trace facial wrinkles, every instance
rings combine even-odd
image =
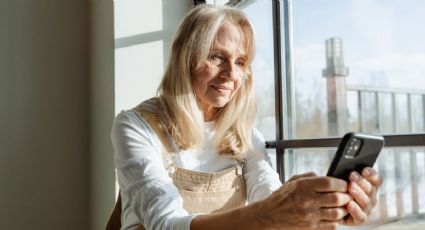
[[[229,22],[225,22],[217,33],[215,40],[214,40],[212,52],[204,63],[193,72],[193,87],[201,103],[205,113],[210,114],[208,111],[214,111],[214,108],[221,107],[228,103],[240,87],[240,82],[243,75],[246,62],[245,44],[246,40],[244,35],[239,27]],[[229,76],[228,74],[233,74],[233,76]],[[240,64],[244,62],[244,66]],[[220,58],[215,58],[216,55]],[[229,89],[228,93],[225,92]]]
[[[236,26],[229,22],[225,22],[224,24],[218,32],[214,44],[213,50],[221,52],[226,56],[224,65],[227,67],[224,71],[229,71],[238,76],[233,76],[232,80],[229,80],[229,78],[217,78],[216,80],[224,86],[232,88],[232,96],[235,84],[237,86],[243,73],[243,67],[239,66],[236,64],[241,58],[246,59],[246,55],[244,51],[245,46],[245,39],[240,28]],[[219,73],[222,74],[230,74],[228,73]]]

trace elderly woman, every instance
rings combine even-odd
[[[112,134],[115,162],[121,194],[121,229],[335,229],[339,224],[354,225],[364,223],[376,201],[376,192],[382,180],[372,168],[366,168],[361,175],[353,171],[349,182],[329,177],[320,177],[312,173],[295,176],[282,185],[277,174],[271,167],[266,156],[263,137],[253,128],[255,113],[253,90],[253,80],[250,65],[254,55],[254,39],[251,25],[243,13],[235,9],[202,5],[191,10],[181,23],[173,43],[170,59],[156,97],[146,101],[131,110],[121,112],[114,120]]]

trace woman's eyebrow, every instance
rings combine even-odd
[[[211,54],[223,54],[227,56],[231,56],[231,53],[229,52],[225,49],[218,47],[220,48],[214,48],[211,50]],[[243,53],[236,58],[240,59],[238,58],[247,59],[248,59],[247,55],[244,53]]]

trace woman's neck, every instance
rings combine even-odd
[[[215,119],[216,111],[217,113],[217,108],[215,107],[211,107],[205,108],[204,106],[203,110],[204,114],[204,121],[207,122],[213,121]]]

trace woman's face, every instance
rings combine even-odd
[[[211,120],[214,116],[216,109],[226,105],[240,88],[246,68],[247,63],[246,50],[246,39],[244,34],[240,28],[229,22],[225,22],[219,30],[214,41],[212,51],[206,61],[200,65],[200,67],[192,72],[192,86],[197,97],[201,104],[206,120]]]

